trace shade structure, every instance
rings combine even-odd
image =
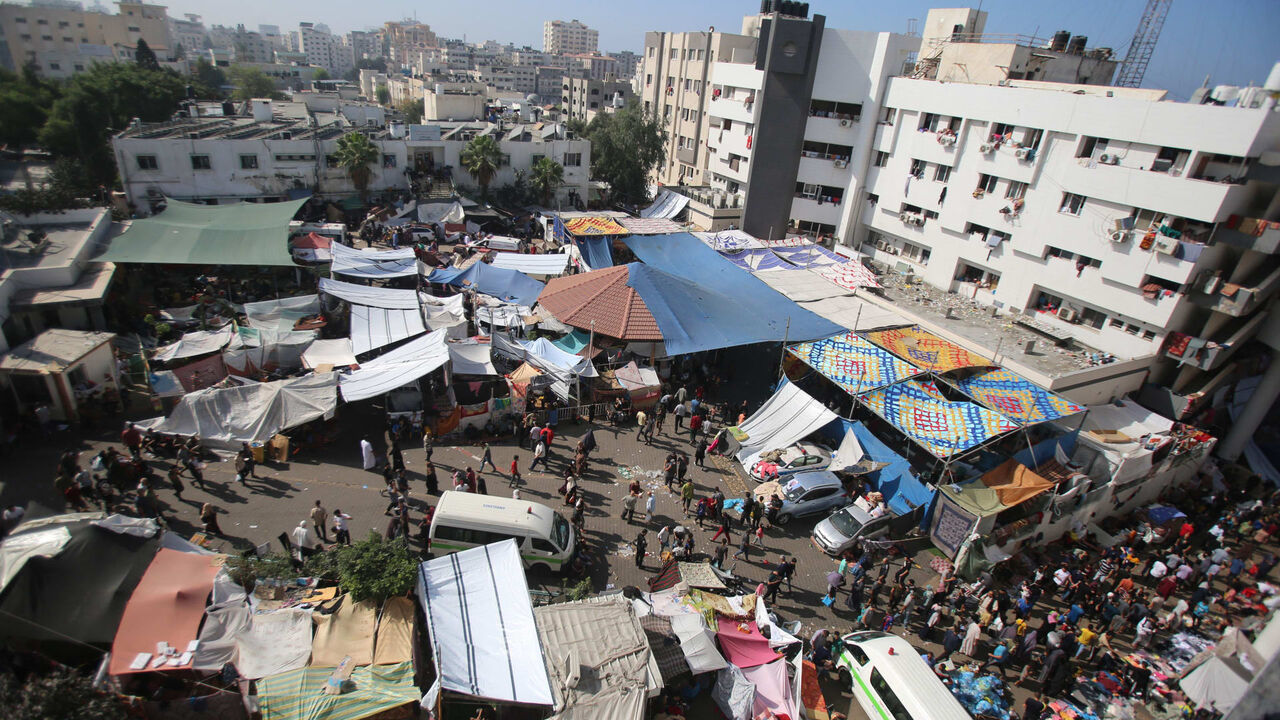
[[[422,605],[439,682],[442,689],[478,697],[525,704],[550,705],[554,702],[519,551],[512,539],[451,554],[422,563],[419,568],[418,594]]]
[[[561,275],[565,270],[570,256],[563,253],[527,254],[508,252],[490,253],[492,260],[491,265],[496,268],[514,270],[533,275]]]
[[[989,408],[995,410],[1014,422],[1024,426],[1057,419],[1082,412],[1084,408],[1034,384],[1028,380],[1005,369],[994,369],[958,380],[955,384],[965,394]]]
[[[210,206],[168,199],[166,209],[153,217],[134,220],[122,234],[112,239],[106,252],[94,259],[101,262],[165,264],[294,266],[288,247],[289,224],[306,200],[272,203],[244,203]]]
[[[370,398],[415,381],[445,364],[449,359],[449,352],[445,341],[447,330],[439,329],[408,342],[378,357],[363,363],[359,369],[341,378],[339,386],[344,399],[349,402]]]
[[[377,308],[364,305],[352,305],[350,315],[350,338],[353,352],[358,355],[427,332],[420,311],[415,308],[411,310],[400,310]]]
[[[922,370],[868,341],[855,333],[851,332],[821,340],[803,343],[790,347],[788,351],[850,394],[857,395],[921,374]]]
[[[345,282],[328,278],[319,278],[318,289],[321,294],[339,298],[350,303],[385,309],[415,310],[419,308],[418,293],[414,290],[375,287]]]
[[[983,484],[994,491],[1002,504],[1007,507],[1018,505],[1054,487],[1054,483],[1039,475],[1029,468],[1013,459],[1010,459],[985,474],[981,478]]]
[[[843,427],[854,434],[863,450],[865,457],[876,463],[884,463],[883,467],[868,474],[867,478],[872,482],[876,490],[882,494],[887,505],[899,515],[906,515],[918,507],[927,506],[934,497],[935,491],[929,486],[921,482],[912,471],[910,463],[878,438],[863,423],[841,420]]]
[[[646,716],[645,707],[647,697],[662,687],[662,666],[654,659],[649,640],[629,600],[615,596],[540,606],[534,612],[547,672],[552,679],[555,719],[560,720],[640,720]]]
[[[745,270],[753,272],[762,272],[774,270],[795,270],[799,268],[780,257],[770,248],[749,248],[748,249],[720,250],[720,254],[735,265]]]
[[[588,330],[594,329],[599,334],[625,340],[655,341],[664,339],[658,323],[637,291],[628,285],[630,275],[629,266],[619,266],[550,280],[537,301],[552,312],[558,320],[568,325]]]
[[[651,205],[640,210],[640,219],[667,219],[676,217],[687,205],[689,201],[688,197],[680,193],[668,190],[661,190],[657,195]],[[623,218],[624,225],[625,225],[630,218]]]
[[[742,623],[733,618],[717,615],[717,637],[726,660],[730,663],[745,670],[776,660],[781,656],[770,644],[769,639],[760,633],[755,620]]]
[[[865,337],[874,343],[889,350],[895,354],[931,372],[943,373],[966,367],[994,367],[995,363],[990,360],[943,339],[915,324],[914,326],[864,333]]]
[[[589,270],[597,270],[613,266],[614,262],[612,256],[612,236],[586,236],[575,238],[574,243],[579,250],[583,262]]]
[[[519,271],[501,268],[484,263],[475,263],[466,268],[434,269],[427,277],[430,282],[466,289],[472,289],[505,301],[529,306],[533,305],[544,288],[544,284]]]
[[[971,402],[954,402],[946,400],[931,383],[914,380],[907,380],[860,396],[860,400],[881,417],[938,458],[947,458],[973,448],[998,435],[1019,428],[1017,424],[990,410]]]
[[[417,273],[417,261],[412,248],[378,251],[366,250],[362,251],[335,242],[331,247],[332,258],[331,273],[366,278],[384,278],[410,276]]]
[[[818,245],[807,243],[798,245],[772,248],[774,253],[794,266],[804,268],[815,268],[848,263],[849,259]]]
[[[167,362],[184,358],[197,356],[221,350],[231,341],[235,333],[235,328],[231,323],[221,329],[209,331],[199,331],[184,333],[179,341],[156,349],[155,360]]]
[[[619,221],[630,234],[637,235],[667,234],[677,232],[682,232],[685,228],[684,224],[663,218],[621,218]]]
[[[188,553],[162,548],[157,553],[126,605],[113,645],[109,669],[112,676],[161,669],[190,668],[192,655],[174,656],[175,661],[156,666],[149,662],[142,668],[134,667],[138,653],[156,654],[157,643],[165,642],[181,655],[192,640],[196,640],[214,578],[221,569],[224,556]]]
[[[290,242],[291,246],[296,249],[309,249],[313,250],[320,249],[329,250],[333,242],[330,238],[311,232],[306,235],[293,238]]]
[[[623,235],[628,231],[614,219],[606,216],[590,216],[570,219],[564,223],[569,233],[579,236]]]
[[[878,288],[882,287],[871,270],[857,261],[852,260],[839,264],[827,265],[811,270],[820,276],[845,289],[854,290],[861,288]]]
[[[260,679],[256,684],[262,720],[356,720],[370,717],[419,700],[421,695],[414,683],[414,669],[412,661],[386,665],[369,665],[357,667],[351,675],[348,690],[340,694],[326,694],[324,688],[333,673],[333,668],[303,668]]]
[[[738,427],[742,447],[736,456],[738,460],[748,466],[756,455],[766,450],[782,448],[802,439],[837,419],[837,415],[792,383],[786,383],[749,418]]]
[[[759,249],[767,247],[765,243],[741,230],[734,229],[715,232],[695,232],[691,234],[710,247],[717,250],[724,251],[746,249]]]

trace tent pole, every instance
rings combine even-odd
[[[790,316],[788,316],[784,333],[784,340],[781,347],[778,374],[779,379],[783,378],[784,372],[785,357],[787,350],[787,346],[789,339],[789,332]]]
[[[856,332],[859,328],[859,324],[860,316],[863,305],[860,303],[858,307],[857,313],[855,317],[855,321],[853,330]]]

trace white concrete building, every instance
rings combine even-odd
[[[627,81],[593,79],[568,76],[564,76],[562,82],[562,94],[560,98],[568,119],[589,122],[600,112],[608,113],[625,106],[632,98],[632,90],[631,83]]]
[[[564,55],[571,54],[594,53],[598,51],[599,32],[575,19],[570,21],[552,20],[544,21],[544,31],[543,48],[546,53]]]
[[[295,51],[305,53],[307,63],[324,68],[333,76],[342,76],[354,66],[353,48],[344,43],[342,38],[331,33],[326,26],[307,22],[301,22],[297,31],[290,34],[293,39],[292,47]]]
[[[203,51],[208,40],[207,31],[198,14],[187,13],[181,18],[169,18],[170,33],[175,46],[182,46],[187,55],[196,56]]]
[[[43,77],[64,78],[84,71],[95,63],[116,61],[116,49],[123,46],[136,47],[140,39],[144,39],[162,63],[173,60],[173,38],[165,6],[136,2],[117,2],[118,11],[115,15],[69,7],[0,3],[0,65],[15,72],[30,64]]]

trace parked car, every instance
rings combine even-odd
[[[779,494],[783,504],[776,517],[776,524],[785,524],[794,518],[823,513],[849,504],[851,500],[840,479],[832,472],[821,470],[795,474],[783,484],[776,482],[767,482],[757,486],[755,492],[756,498],[767,505],[773,494]]]
[[[800,472],[814,471],[823,469],[831,465],[832,453],[830,449],[812,442],[799,442],[782,450],[780,457],[775,460],[762,459],[754,461],[749,469],[750,476],[758,482],[785,478]]]
[[[850,548],[856,540],[880,537],[887,532],[890,522],[895,516],[887,513],[878,517],[873,518],[867,511],[855,504],[851,504],[836,511],[816,525],[812,534],[813,543],[830,556],[838,556]]]

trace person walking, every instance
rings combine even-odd
[[[690,435],[690,444],[696,444],[699,433],[703,425],[703,419],[701,415],[695,414],[689,419]]]
[[[433,462],[428,461],[425,470],[425,478],[428,494],[438,496],[439,492],[438,479],[435,466]]]
[[[667,412],[666,408],[663,404],[659,404],[654,414],[654,430],[657,435],[661,436],[662,428]]]
[[[218,509],[211,503],[204,503],[201,509],[200,518],[203,524],[204,533],[215,535],[220,537],[224,535],[219,526],[218,519]]]
[[[183,492],[185,488],[181,480],[181,475],[182,471],[180,466],[175,463],[169,467],[167,474],[168,480],[175,493],[176,497],[181,500]]]
[[[646,427],[647,417],[646,413],[642,410],[641,410],[636,413],[636,418],[638,430],[636,438],[639,440],[644,440]]]
[[[677,462],[674,454],[668,454],[663,469],[664,484],[668,490],[671,490],[673,483],[675,483],[677,478]]]
[[[637,503],[638,497],[633,491],[627,495],[623,500],[623,509],[621,517],[629,523],[633,521],[635,511],[635,507]]]
[[[423,447],[427,463],[431,463],[434,450],[434,440],[432,432],[430,428],[424,428],[423,433]]]
[[[326,530],[326,526],[328,518],[328,512],[322,505],[320,500],[316,500],[310,514],[310,518],[316,533],[324,542],[328,542]]]
[[[252,450],[247,442],[244,442],[237,456],[236,463],[236,469],[241,474],[242,479],[253,478],[257,478],[255,470],[256,464]]]
[[[541,438],[542,427],[538,425],[536,421],[532,421],[529,432],[530,448],[534,449]]]
[[[545,443],[539,440],[535,446],[533,457],[529,464],[529,468],[532,473],[534,466],[541,462],[543,465],[543,470],[547,471],[546,458],[547,451]]]
[[[332,516],[333,517],[335,540],[338,544],[350,545],[350,538],[349,527],[347,521],[351,519],[351,516],[344,513],[336,507]]]
[[[644,441],[646,445],[652,445],[655,424],[655,420],[653,417],[649,417],[646,421],[643,432],[644,436]]]
[[[478,471],[483,472],[486,464],[490,466],[495,473],[499,472],[492,458],[492,450],[489,444],[486,441],[483,445],[482,455]]]
[[[657,539],[659,543],[660,553],[667,551],[671,543],[671,537],[672,533],[670,525],[664,527],[657,533]]]
[[[690,507],[695,495],[695,489],[691,480],[686,480],[681,487],[681,496],[684,514],[686,518],[690,516]]]
[[[738,548],[732,556],[736,559],[741,558],[750,563],[749,557],[752,543],[752,538],[750,533],[744,532]]]
[[[683,402],[679,401],[676,406],[674,412],[673,432],[676,433],[682,429],[684,419],[687,414],[687,409]]]
[[[518,488],[522,481],[522,477],[519,468],[519,456],[515,455],[513,458],[510,469],[510,478],[509,487]]]
[[[647,529],[641,529],[633,542],[635,553],[635,565],[638,569],[643,567],[644,560],[647,547]]]
[[[645,522],[647,523],[652,521],[656,514],[656,498],[653,491],[648,491],[645,502]]]
[[[362,460],[362,465],[364,470],[375,470],[377,467],[377,461],[373,446],[366,435],[360,440],[360,448]]]
[[[703,467],[708,445],[705,436],[699,440],[695,450],[695,462],[698,467]]]
[[[775,603],[783,580],[783,576],[779,570],[775,569],[769,576],[766,582],[766,591],[763,597],[768,603]]]
[[[297,550],[297,560],[304,561],[310,557],[315,553],[319,543],[315,536],[307,526],[307,520],[299,521],[298,526],[293,530],[291,535],[293,543]]]

